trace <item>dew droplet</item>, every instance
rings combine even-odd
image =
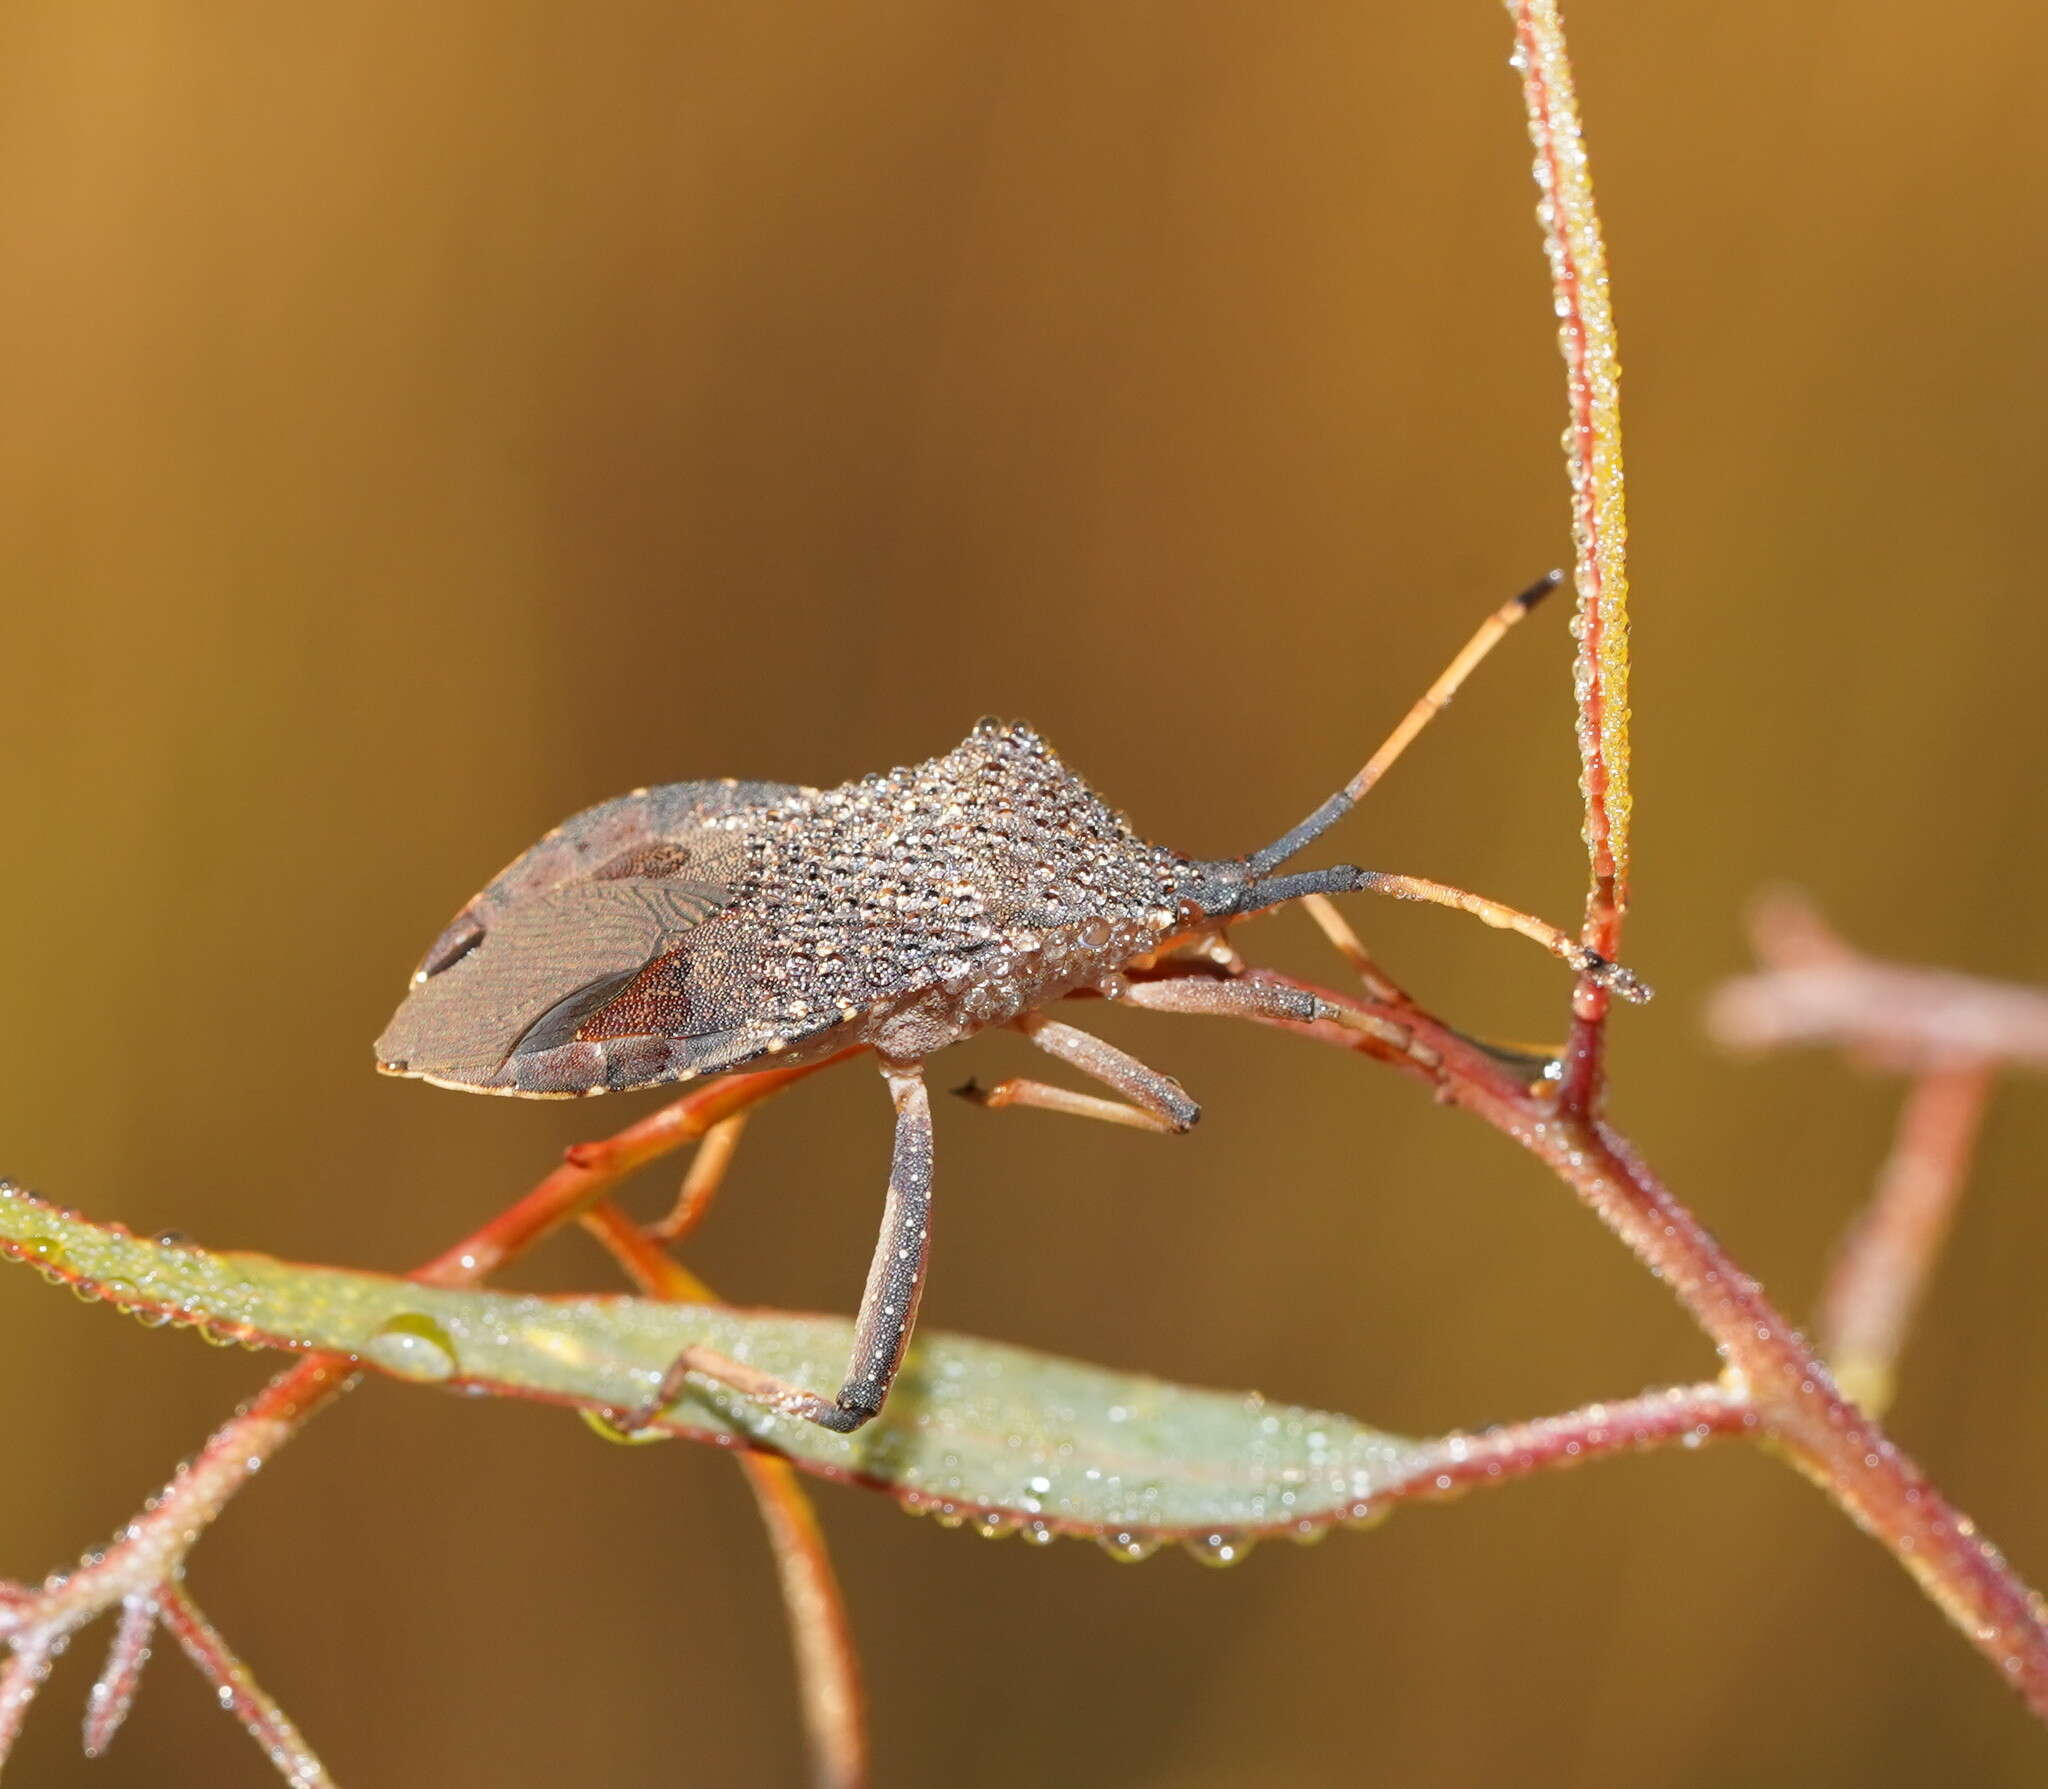
[[[429,1384],[455,1377],[459,1365],[453,1340],[439,1322],[423,1313],[404,1312],[387,1321],[359,1350],[361,1358],[399,1377]]]
[[[1232,1530],[1215,1530],[1190,1537],[1183,1544],[1184,1550],[1199,1563],[1216,1568],[1231,1566],[1241,1562],[1250,1552],[1254,1543],[1248,1538]]]
[[[1114,1530],[1098,1536],[1098,1545],[1112,1559],[1120,1563],[1132,1564],[1141,1562],[1153,1556],[1159,1549],[1162,1543],[1158,1537],[1129,1530]]]

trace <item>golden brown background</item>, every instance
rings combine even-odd
[[[472,1225],[575,1139],[648,1108],[467,1100],[375,1077],[368,1049],[419,950],[479,882],[565,812],[636,783],[727,773],[822,782],[942,750],[984,710],[1029,716],[1150,834],[1203,853],[1262,843],[1347,772],[1483,610],[1566,552],[1560,386],[1504,20],[1494,4],[807,4],[287,6],[19,0],[0,14],[0,527],[5,559],[4,1167],[96,1213],[286,1255],[400,1268]],[[1617,1110],[1750,1267],[1796,1309],[1882,1151],[1894,1089],[1820,1059],[1728,1064],[1699,1038],[1703,994],[1743,961],[1743,898],[1795,878],[1873,948],[2043,978],[2044,163],[2036,112],[2048,17],[2025,3],[1728,5],[1582,0],[1572,14],[1624,325],[1638,596],[1639,902],[1629,951],[1663,998],[1619,1019]],[[887,1785],[2007,1785],[2041,1780],[2040,1734],[1892,1565],[1787,1471],[1732,1450],[1602,1466],[1217,1572],[977,1542],[850,1491],[820,1490],[867,1656]],[[931,1322],[1427,1429],[1547,1411],[1711,1365],[1671,1302],[1531,1162],[1387,1076],[1247,1029],[1115,1015],[1210,1111],[1184,1142],[946,1106]],[[709,1453],[604,1448],[566,1417],[371,1384],[285,1455],[195,1556],[194,1586],[351,1785],[785,1784],[802,1772],[779,1606],[740,1479]],[[262,1371],[10,1277],[0,1283],[0,1572],[32,1576],[106,1533]],[[1907,1368],[1897,1430],[2037,1582],[2048,1574],[2043,1092],[2019,1084],[2001,1099],[1971,1205]],[[1454,878],[1570,919],[1581,891],[1562,613],[1526,629],[1338,844],[1374,865]],[[890,1127],[882,1092],[858,1069],[797,1092],[758,1124],[693,1261],[735,1299],[848,1309],[871,1246]],[[23,1786],[266,1783],[257,1753],[168,1656],[110,1762],[84,1767],[74,1732],[98,1644],[74,1648],[15,1765]],[[1476,1029],[1554,1031],[1566,982],[1537,952],[1445,915],[1374,907],[1359,922],[1417,989]],[[574,1239],[527,1270],[530,1284],[606,1282]],[[939,1064],[941,1084],[1026,1060],[1000,1037]],[[1289,965],[1320,961],[1296,919],[1256,940]]]

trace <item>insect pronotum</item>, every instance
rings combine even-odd
[[[693,1372],[838,1432],[854,1431],[880,1411],[909,1342],[928,1261],[933,1139],[923,1063],[936,1052],[990,1026],[1008,1025],[1120,1097],[1115,1101],[1011,1081],[988,1101],[1045,1105],[1178,1133],[1200,1113],[1178,1082],[1043,1010],[1062,996],[1087,988],[1145,1007],[1313,1021],[1326,1010],[1308,994],[1247,976],[1126,982],[1132,960],[1219,936],[1231,922],[1307,895],[1374,890],[1458,907],[1533,938],[1577,969],[1641,998],[1634,979],[1543,922],[1460,889],[1346,866],[1282,873],[1280,867],[1349,812],[1504,634],[1560,580],[1554,573],[1495,612],[1352,780],[1277,841],[1243,858],[1199,860],[1145,841],[1025,726],[985,720],[946,755],[827,790],[731,779],[646,788],[583,811],[547,835],[466,905],[427,953],[377,1047],[380,1069],[449,1087],[525,1097],[568,1097],[673,1084],[701,1075],[804,1063],[858,1044],[875,1050],[896,1109],[896,1132],[884,1216],[843,1384],[830,1397],[697,1348],[678,1359],[639,1421],[668,1406]]]

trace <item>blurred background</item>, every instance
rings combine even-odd
[[[1568,553],[1559,371],[1505,21],[1496,5],[929,2],[289,7],[20,0],[0,14],[0,486],[10,867],[0,887],[0,1166],[66,1203],[221,1245],[397,1270],[437,1249],[652,1095],[575,1107],[463,1098],[375,1076],[369,1050],[421,949],[476,886],[561,816],[634,784],[731,773],[825,783],[944,750],[985,710],[1030,718],[1149,835],[1206,854],[1262,843],[1347,774],[1485,610]],[[1746,962],[1745,899],[1792,880],[1869,949],[2028,980],[2048,977],[2039,472],[2048,395],[2038,6],[1969,0],[1938,33],[1907,0],[1760,8],[1581,0],[1570,9],[1624,332],[1637,605],[1637,904],[1628,953],[1662,997],[1617,1019],[1615,1112],[1749,1267],[1798,1312],[1884,1150],[1897,1088],[1822,1058],[1727,1062],[1699,1033],[1705,993]],[[2039,1730],[1884,1556],[1766,1457],[1728,1450],[1606,1464],[1211,1573],[1176,1555],[1122,1570],[1089,1546],[999,1547],[821,1487],[871,1679],[881,1782],[896,1785],[2012,1785],[2041,1779]],[[1209,1114],[1187,1140],[941,1105],[939,1238],[927,1322],[1429,1431],[1539,1413],[1711,1368],[1674,1305],[1533,1163],[1392,1076],[1248,1029],[1113,1013],[1103,1028],[1186,1080]],[[613,1449],[558,1412],[466,1405],[380,1382],[316,1424],[198,1550],[194,1589],[351,1784],[786,1784],[803,1772],[780,1610],[750,1504],[730,1461],[686,1448]],[[35,1576],[108,1534],[265,1369],[137,1326],[13,1274],[0,1283],[0,1574]],[[1896,1431],[2037,1583],[2048,1576],[2045,1101],[2024,1082],[2000,1097],[1972,1198],[1905,1368]],[[1334,846],[1375,866],[1449,878],[1571,921],[1582,893],[1563,612],[1521,632]],[[890,1126],[882,1090],[859,1068],[809,1083],[758,1121],[692,1263],[735,1301],[850,1310],[872,1245]],[[23,1785],[264,1784],[269,1770],[180,1660],[163,1658],[110,1761],[75,1756],[99,1635],[68,1658],[16,1761]],[[1539,952],[1449,915],[1378,904],[1356,921],[1421,997],[1481,1033],[1554,1035],[1567,981]],[[607,1285],[607,1266],[572,1236],[520,1268],[525,1285]],[[939,1085],[1025,1069],[1025,1045],[996,1036],[938,1064]],[[1250,935],[1267,961],[1322,969],[1299,917]]]

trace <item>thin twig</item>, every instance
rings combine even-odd
[[[155,1592],[140,1592],[125,1598],[103,1670],[89,1694],[84,1729],[84,1751],[90,1759],[104,1755],[131,1710],[143,1670],[151,1656],[150,1644],[161,1614],[161,1600]]]
[[[165,1587],[162,1605],[162,1621],[214,1689],[220,1705],[243,1725],[291,1789],[334,1789],[334,1780],[285,1712],[260,1686],[249,1669],[178,1583]]]
[[[859,1789],[868,1782],[869,1758],[865,1697],[857,1650],[837,1577],[811,1502],[788,1460],[746,1451],[739,1458],[767,1528],[790,1627],[815,1783],[822,1789]],[[712,1290],[664,1250],[608,1198],[583,1213],[582,1221],[645,1295],[675,1303],[715,1303]]]
[[[1995,1076],[1979,1065],[1927,1071],[1908,1088],[1890,1153],[1868,1206],[1843,1237],[1823,1293],[1818,1324],[1822,1347],[1843,1390],[1874,1415],[1890,1403],[1896,1363],[1931,1270],[1942,1249],[1969,1170]]]
[[[1759,1051],[1796,1045],[1832,1045],[1876,1066],[1902,1071],[1996,1063],[2039,1071],[2048,1068],[2048,991],[1866,957],[1833,933],[1813,909],[1797,897],[1782,894],[1757,904],[1751,931],[1762,971],[1723,983],[1710,1001],[1706,1024],[1716,1040],[1731,1048]]]
[[[1429,1495],[1446,1495],[1625,1452],[1644,1451],[1666,1445],[1699,1446],[1708,1440],[1749,1434],[1761,1420],[1744,1387],[1725,1381],[1710,1381],[1646,1392],[1632,1398],[1592,1404],[1567,1413],[1493,1427],[1473,1435],[1454,1434],[1433,1442],[1408,1475],[1375,1500],[1375,1508]]]
[[[68,1636],[40,1634],[13,1642],[11,1654],[0,1668],[0,1770],[4,1768],[33,1703]]]

